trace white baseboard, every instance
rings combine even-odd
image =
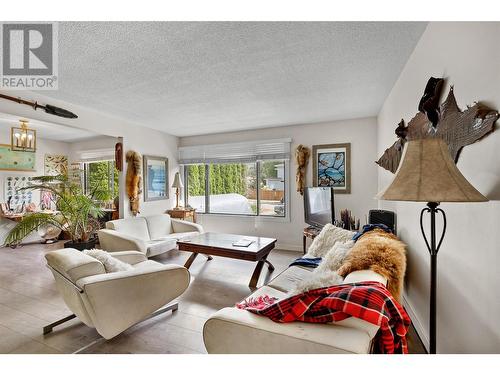
[[[420,339],[428,352],[429,349],[429,338],[427,333],[419,319],[418,319],[414,309],[409,301],[408,296],[403,292],[403,304],[406,310],[412,321],[414,327]]]
[[[301,245],[288,244],[279,242],[276,245],[276,249],[290,251],[303,253],[303,249]]]

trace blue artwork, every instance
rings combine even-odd
[[[345,151],[329,151],[325,152],[318,152],[317,156],[318,174],[318,186],[322,186],[344,188],[346,187],[346,155]]]
[[[144,170],[145,174],[144,179],[144,195],[145,201],[168,199],[168,158],[150,156],[144,155]]]

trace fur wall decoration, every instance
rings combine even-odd
[[[141,155],[137,152],[131,150],[126,153],[127,170],[126,175],[126,188],[130,203],[130,209],[133,215],[135,216],[140,212],[139,209],[140,204],[139,200],[139,196],[142,192],[141,188],[142,184],[141,171]]]
[[[310,150],[306,147],[301,144],[297,146],[295,153],[295,157],[297,165],[296,175],[296,179],[297,191],[302,195],[303,195],[305,184],[305,179],[307,163],[310,156]]]
[[[457,162],[462,148],[475,142],[493,131],[495,123],[499,117],[499,113],[480,103],[475,103],[464,111],[460,110],[455,99],[453,87],[451,87],[446,100],[439,106],[439,100],[443,83],[443,79],[430,77],[423,96],[418,107],[419,111],[406,126],[403,119],[398,125],[395,132],[398,137],[397,141],[387,149],[376,163],[395,174],[400,162],[404,145],[408,141],[425,138],[440,137],[447,143],[451,157]]]
[[[379,229],[375,229],[364,234],[359,238],[346,257],[343,264],[338,270],[338,274],[344,278],[353,271],[369,269],[385,277],[388,281],[387,288],[397,301],[401,301],[401,295],[403,288],[404,277],[406,268],[406,263],[405,244],[399,240],[396,236]]]

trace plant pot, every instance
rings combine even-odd
[[[64,243],[64,248],[73,248],[82,251],[88,249],[94,249],[97,239],[95,238],[84,242],[83,241],[79,242],[68,241]]]

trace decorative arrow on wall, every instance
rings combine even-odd
[[[35,111],[39,108],[43,109],[46,113],[57,116],[67,118],[78,118],[77,115],[67,110],[47,104],[45,105],[41,105],[36,102],[34,102],[2,94],[0,94],[0,98],[16,102],[17,103],[26,105],[31,106]]]

